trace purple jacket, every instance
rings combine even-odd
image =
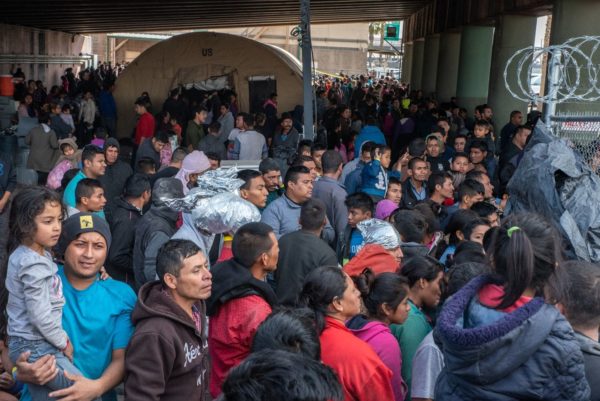
[[[383,362],[392,372],[392,385],[395,397],[395,401],[403,401],[407,393],[407,386],[403,380],[401,374],[401,366],[402,362],[401,351],[398,342],[391,332],[388,326],[381,322],[377,321],[370,321],[363,315],[358,315],[347,322],[346,326],[352,331],[355,336],[369,344]]]

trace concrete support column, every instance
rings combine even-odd
[[[409,43],[405,43],[404,46],[402,60],[402,72],[401,81],[406,83],[410,83],[411,79],[411,75],[413,55],[413,42]]]
[[[418,90],[422,88],[423,67],[424,55],[424,39],[421,38],[414,41],[413,44],[413,54],[411,72],[411,90]]]
[[[525,117],[527,113],[527,103],[514,98],[506,89],[504,79],[504,70],[508,61],[516,51],[534,44],[535,39],[537,16],[505,15],[498,17],[494,38],[490,83],[489,88],[488,104],[492,106],[494,113],[494,119],[498,130],[509,121],[511,111],[516,110],[520,110]],[[507,76],[512,77],[516,77],[516,63],[513,63],[514,71]]]
[[[438,100],[442,102],[449,102],[452,97],[456,96],[457,88],[460,55],[461,33],[448,32],[441,34],[440,39],[438,63],[437,67],[436,88]]]
[[[440,35],[432,35],[425,38],[424,47],[424,55],[423,68],[422,83],[421,87],[426,97],[436,93],[436,85],[437,83],[436,79],[438,70],[438,60],[440,48]]]
[[[556,45],[561,44],[571,38],[587,35],[592,36],[600,36],[600,24],[598,24],[598,15],[600,15],[600,2],[593,0],[554,0],[551,32],[550,39],[550,45]],[[596,111],[600,109],[600,101],[593,102],[571,102],[558,104],[556,108],[558,112],[565,113],[565,112]],[[589,84],[586,73],[582,73],[582,90],[579,90],[575,93],[584,93],[590,84]],[[587,46],[581,49],[586,55],[591,55],[591,46]],[[569,72],[572,82],[575,82],[575,70]],[[592,62],[597,64],[599,59],[597,52]]]
[[[459,104],[467,109],[470,115],[476,106],[487,102],[489,85],[491,62],[494,28],[485,26],[465,26],[461,34],[460,57],[457,90],[457,95]]]

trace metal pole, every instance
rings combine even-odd
[[[546,104],[544,116],[544,121],[548,129],[552,131],[552,119],[556,114],[556,108],[558,96],[560,70],[561,56],[560,52],[552,52],[551,55],[548,73],[549,78],[547,87],[548,87],[549,100]]]
[[[312,47],[310,29],[310,0],[301,0],[301,35],[303,79],[303,94],[304,116],[304,138],[312,140],[314,137],[313,114],[313,96],[312,73]]]

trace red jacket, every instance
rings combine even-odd
[[[369,345],[356,337],[347,329],[343,323],[327,316],[325,328],[320,337],[321,351],[321,358],[323,363],[331,367],[337,374],[344,391],[345,401],[375,401],[394,400],[394,394],[391,383],[392,373],[385,365]]]
[[[400,267],[399,263],[395,257],[394,257],[380,245],[374,244],[368,244],[363,247],[347,264],[343,266],[343,271],[350,276],[359,276],[366,268],[370,268],[375,275],[376,275],[386,272],[397,272]]]
[[[147,113],[142,114],[139,119],[136,125],[134,142],[138,145],[141,143],[142,138],[150,138],[154,136],[155,126],[155,120],[153,116],[149,112],[145,112]]]
[[[251,295],[245,297],[232,299],[221,306],[216,313],[209,321],[209,338],[208,342],[211,361],[210,392],[214,399],[221,394],[221,387],[230,369],[242,362],[249,354],[253,338],[258,326],[262,323],[271,312],[271,308],[268,302],[259,295]]]

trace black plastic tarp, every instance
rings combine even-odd
[[[540,121],[536,126],[520,163],[508,185],[509,203],[508,212],[535,212],[552,220],[559,226],[563,235],[569,242],[574,256],[580,259],[600,263],[600,179],[589,167],[579,152],[572,148],[566,140],[557,137],[550,133]]]

